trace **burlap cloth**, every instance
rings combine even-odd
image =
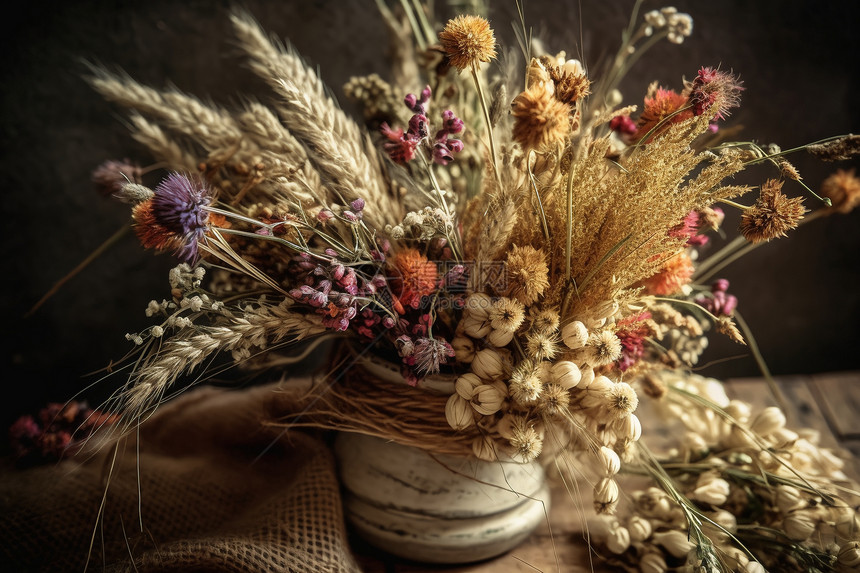
[[[163,406],[141,427],[139,465],[134,439],[127,439],[118,453],[105,502],[104,518],[96,525],[113,453],[112,447],[103,447],[94,455],[80,456],[53,466],[19,470],[4,466],[0,481],[0,569],[7,571],[83,572],[89,556],[88,571],[337,572],[359,571],[347,544],[334,461],[327,444],[311,434],[271,427],[262,423],[289,405],[289,396],[268,386],[235,391],[200,387]],[[138,506],[144,528],[141,533]]]

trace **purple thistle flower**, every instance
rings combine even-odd
[[[179,173],[172,173],[155,188],[155,194],[151,200],[151,211],[156,223],[179,239],[179,245],[176,249],[177,256],[187,261],[195,260],[198,255],[197,242],[203,238],[209,213],[205,208],[210,204],[211,198],[209,192],[198,179],[193,180]]]

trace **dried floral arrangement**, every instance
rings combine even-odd
[[[407,7],[401,16],[379,2],[381,14],[397,43],[390,81],[376,75],[351,79],[344,92],[362,108],[366,130],[342,112],[322,82],[294,50],[270,38],[249,15],[236,10],[230,20],[251,67],[277,94],[271,107],[251,100],[235,111],[217,107],[174,89],[159,91],[96,67],[90,81],[103,96],[129,110],[132,133],[170,172],[157,186],[144,186],[140,168],[125,162],[107,161],[94,175],[104,192],[130,204],[137,236],[146,248],[173,253],[183,262],[169,273],[170,297],[148,303],[153,326],[127,336],[134,345],[129,379],[105,408],[116,432],[130,430],[169,397],[180,377],[210,373],[222,353],[244,368],[276,371],[291,359],[268,360],[269,354],[297,341],[335,339],[335,364],[303,400],[302,415],[283,424],[364,432],[438,453],[553,464],[565,477],[579,478],[583,466],[594,486],[592,535],[597,551],[627,570],[825,570],[860,566],[856,510],[858,486],[841,471],[843,462],[808,433],[789,431],[778,408],[757,412],[725,395],[718,382],[690,375],[712,329],[742,344],[749,337],[726,280],[712,280],[728,261],[815,218],[852,209],[860,200],[860,180],[842,170],[822,184],[820,198],[785,157],[801,150],[832,161],[858,154],[858,136],[839,136],[793,150],[722,139],[719,126],[739,104],[743,86],[735,74],[706,66],[674,89],[653,84],[638,105],[625,105],[617,84],[632,64],[657,40],[681,43],[692,33],[692,18],[671,8],[633,14],[616,57],[599,73],[562,54],[544,54],[523,23],[518,34],[525,66],[493,67],[499,50],[490,23],[481,16],[460,15],[437,27],[424,9]],[[646,399],[687,431],[682,444],[673,452],[653,454],[644,446],[637,406]],[[739,238],[704,260],[696,252],[723,223],[722,207],[742,210]],[[644,474],[652,483],[619,508],[619,472]],[[732,176],[755,164],[771,164],[774,173],[756,189],[731,183]],[[810,215],[800,193],[817,206]]]

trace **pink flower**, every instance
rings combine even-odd
[[[390,157],[395,163],[404,164],[415,158],[415,151],[419,143],[419,141],[407,137],[402,128],[395,130],[391,129],[386,123],[382,123],[380,127],[381,132],[388,140],[383,143],[383,147]]]
[[[704,67],[699,70],[697,77],[688,86],[689,92],[688,101],[697,117],[716,105],[715,119],[725,119],[729,114],[729,110],[739,106],[740,100],[740,93],[743,89],[740,81],[730,73],[708,67]]]

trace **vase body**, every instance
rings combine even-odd
[[[374,545],[392,554],[412,560],[433,563],[465,563],[487,559],[501,554],[515,547],[529,536],[534,529],[545,522],[549,507],[549,491],[542,467],[538,463],[488,462],[472,458],[432,456],[421,450],[366,435],[343,433],[338,436],[335,447],[344,494],[345,514],[357,533]]]

